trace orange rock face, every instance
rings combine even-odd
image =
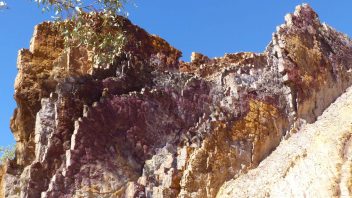
[[[91,60],[92,53],[84,48],[65,49],[60,35],[55,29],[55,24],[44,23],[37,26],[29,50],[21,50],[18,59],[18,74],[15,84],[15,97],[18,106],[11,121],[11,127],[17,142],[15,159],[3,165],[0,174],[0,196],[14,197],[216,197],[224,183],[256,167],[286,138],[298,131],[302,123],[312,123],[337,98],[351,85],[352,43],[349,38],[320,22],[316,13],[307,5],[297,6],[295,13],[286,16],[286,23],[278,28],[267,48],[263,53],[246,52],[230,54],[214,59],[198,53],[193,53],[191,62],[187,63],[180,61],[181,52],[171,46],[163,39],[150,34],[121,17],[121,28],[113,31],[125,31],[127,40],[122,52],[112,65],[94,65]]]
[[[43,23],[42,25],[36,26],[33,38],[31,42],[30,50],[20,50],[18,60],[18,69],[19,71],[15,83],[15,93],[14,95],[18,106],[11,121],[11,127],[17,143],[16,150],[17,155],[16,160],[17,160],[16,164],[20,166],[26,166],[34,159],[34,135],[35,116],[41,107],[40,102],[41,98],[48,97],[50,93],[54,91],[55,87],[55,84],[51,83],[50,74],[54,66],[54,62],[62,52],[63,48],[63,43],[58,34],[50,23]]]

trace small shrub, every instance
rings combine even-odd
[[[11,146],[4,147],[0,147],[0,164],[4,164],[5,163],[7,159],[11,160],[15,158],[15,145],[11,145]]]

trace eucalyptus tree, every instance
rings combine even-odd
[[[51,12],[55,21],[59,23],[60,31],[64,37],[66,47],[84,47],[91,51],[93,55],[92,60],[95,65],[102,66],[113,63],[115,57],[120,53],[125,41],[125,34],[119,28],[121,20],[120,15],[128,15],[125,11],[124,6],[128,0],[32,0],[35,2],[41,7],[43,11]]]
[[[93,55],[92,60],[95,65],[103,67],[114,62],[116,55],[120,54],[125,41],[125,35],[123,31],[119,30],[121,19],[120,15],[128,15],[124,10],[124,5],[130,0],[31,0],[40,6],[44,12],[49,12],[53,14],[53,18],[56,23],[59,30],[62,34],[67,48],[72,47],[84,47],[91,51]],[[0,11],[8,8],[6,1],[0,1]]]

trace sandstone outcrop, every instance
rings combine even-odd
[[[307,4],[297,7],[295,12],[286,16],[286,23],[278,28],[264,53],[236,53],[213,59],[198,53],[193,53],[191,62],[186,63],[179,60],[181,53],[159,37],[149,34],[122,17],[120,27],[127,35],[127,43],[113,65],[103,66],[92,64],[90,52],[83,48],[65,49],[59,33],[55,31],[55,23],[44,23],[37,26],[29,50],[21,50],[18,59],[18,74],[15,85],[15,97],[18,106],[11,121],[11,127],[17,142],[15,160],[9,161],[0,170],[0,196],[11,197],[216,197],[223,184],[258,166],[283,140],[299,130],[302,124],[315,122],[325,109],[352,84],[352,41],[345,35],[320,22],[317,15]]]
[[[352,103],[352,90],[350,87],[347,92],[337,99],[318,119],[315,123],[304,125],[300,131],[287,140],[282,141],[276,150],[268,157],[255,169],[251,170],[246,174],[224,184],[217,196],[222,198],[231,197],[352,197],[352,179],[351,175],[352,161]]]

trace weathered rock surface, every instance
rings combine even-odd
[[[224,184],[217,197],[313,197],[352,197],[352,114],[352,88],[349,88],[347,92],[337,99],[318,119],[315,123],[303,126],[302,129],[287,140],[282,141],[276,150],[269,156],[255,169],[251,170],[246,174]]]
[[[159,37],[151,35],[121,17],[121,29],[127,33],[127,44],[113,65],[103,66],[92,64],[90,52],[84,49],[63,49],[62,39],[55,29],[55,24],[43,23],[36,27],[30,50],[21,50],[18,60],[19,71],[15,85],[15,96],[18,106],[10,123],[17,142],[15,160],[7,162],[0,171],[0,196],[11,197],[216,197],[221,186],[226,182],[254,168],[276,148],[282,140],[298,130],[303,122],[313,123],[324,110],[352,84],[352,43],[350,39],[319,21],[317,14],[307,5],[297,6],[295,13],[286,16],[286,23],[278,28],[266,50],[262,53],[246,53],[227,54],[223,57],[212,59],[198,53],[192,53],[192,62],[186,63],[179,60],[181,53]]]

